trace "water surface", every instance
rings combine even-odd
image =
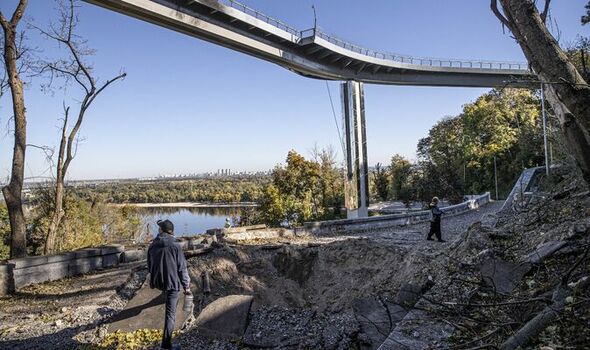
[[[213,228],[222,228],[225,224],[226,218],[234,218],[239,216],[240,212],[240,208],[184,208],[162,207],[152,207],[148,208],[138,208],[143,218],[145,234],[156,235],[158,231],[157,220],[163,220],[167,219],[173,222],[175,229],[175,235],[180,236],[189,236],[203,233],[207,230]]]

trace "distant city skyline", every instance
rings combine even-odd
[[[163,174],[207,173],[230,167],[247,171],[266,171],[283,162],[291,148],[308,158],[315,143],[321,147],[333,145],[341,162],[342,153],[325,82],[305,78],[261,60],[84,3],[79,3],[80,25],[77,32],[97,51],[90,59],[98,76],[105,80],[124,69],[128,77],[107,90],[90,110],[81,131],[83,138],[70,170],[69,179],[105,179],[153,177]],[[312,4],[316,6],[319,25],[326,31],[365,47],[404,54],[432,57],[524,61],[521,50],[490,11],[488,1],[459,0],[443,2],[436,0],[406,1],[376,0],[370,3],[348,0],[335,3],[327,0],[291,1],[247,0],[243,3],[303,30],[313,26]],[[409,87],[367,85],[365,89],[369,164],[388,163],[392,154],[399,153],[413,160],[418,139],[425,137],[432,124],[446,116],[459,114],[463,105],[472,101],[490,89]],[[25,91],[28,117],[28,143],[56,147],[63,101],[73,106],[79,94],[73,87],[47,94],[39,90],[40,79],[34,78]],[[558,23],[562,42],[566,43],[589,31],[579,24],[586,0],[552,3],[552,19]],[[12,139],[8,131],[11,109],[9,97],[6,93],[0,103],[0,178],[7,179],[12,153]],[[45,155],[31,146],[27,153],[26,175],[28,179],[50,176]],[[26,15],[41,26],[46,25],[51,13],[55,19],[54,1],[31,1]],[[43,55],[57,55],[58,47],[29,31],[30,46],[43,48]],[[335,106],[337,123],[341,126],[340,103],[338,82],[329,82],[328,86]],[[0,4],[4,12],[12,11],[16,0],[7,0]]]

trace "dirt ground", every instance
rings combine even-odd
[[[443,243],[424,240],[429,224],[424,224],[331,237],[298,237],[287,242],[283,239],[249,242],[238,245],[226,244],[205,255],[189,259],[191,279],[199,286],[202,272],[210,271],[212,294],[202,298],[199,287],[194,290],[197,304],[196,312],[217,298],[234,294],[247,294],[255,296],[250,323],[258,330],[253,336],[277,337],[273,332],[281,333],[280,348],[353,349],[358,348],[359,325],[352,312],[352,301],[361,298],[374,297],[384,301],[391,300],[403,283],[421,284],[430,278],[436,281],[446,268],[436,262],[446,255],[454,240],[460,239],[470,225],[497,211],[503,203],[493,202],[472,212],[443,219],[443,237],[449,242]],[[16,296],[0,300],[0,349],[49,349],[84,348],[85,344],[97,344],[104,336],[103,322],[123,307],[146,275],[143,266],[123,266],[114,269],[22,289]],[[227,349],[248,348],[246,344],[209,340],[200,336],[197,331],[189,329],[177,338],[178,343],[192,349]]]

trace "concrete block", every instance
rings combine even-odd
[[[8,263],[14,265],[14,269],[20,269],[33,266],[45,265],[48,261],[48,257],[46,256],[32,256],[30,257],[29,257],[13,259],[8,260]]]
[[[15,290],[15,285],[14,281],[13,272],[14,264],[7,263],[3,264],[0,264],[0,296],[4,296],[13,293]]]
[[[230,295],[217,299],[205,307],[199,315],[196,321],[196,325],[201,335],[215,339],[237,340],[241,339],[246,329],[248,317],[253,299],[253,297],[248,295]]]
[[[118,266],[120,259],[120,255],[123,253],[118,252],[116,253],[103,255],[102,258],[102,266],[103,268],[107,268],[111,267]]]
[[[105,255],[121,253],[125,250],[124,246],[119,244],[112,244],[114,245],[110,245],[99,247],[101,251],[101,253],[100,254],[104,256]]]
[[[75,259],[77,253],[73,252],[66,252],[64,253],[57,254],[53,255],[50,255],[46,256],[47,260],[47,263],[55,263],[67,261]]]
[[[120,257],[120,261],[123,263],[127,263],[140,261],[148,259],[147,258],[147,249],[143,250],[144,249],[133,249],[131,250],[127,250],[122,253]]]
[[[18,269],[14,270],[15,275],[22,275],[40,273],[49,273],[53,271],[59,272],[61,270],[67,271],[69,265],[72,260],[68,260],[62,261],[52,263],[48,263],[44,265],[35,266]]]
[[[69,267],[68,268],[70,277],[79,274],[84,274],[102,267],[102,256],[91,256],[89,257],[81,258],[70,261]]]
[[[75,258],[78,259],[88,257],[93,257],[100,256],[101,254],[101,248],[86,248],[74,251],[75,255]]]

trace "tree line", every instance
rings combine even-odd
[[[69,190],[81,198],[88,200],[92,200],[98,196],[107,203],[163,203],[186,202],[227,203],[250,202],[258,202],[262,196],[265,186],[271,181],[269,176],[256,176],[254,177],[241,177],[206,179],[176,180],[164,181],[147,181],[143,182],[103,184],[95,186],[71,187]]]
[[[543,165],[544,159],[543,135],[540,98],[537,92],[530,90],[505,88],[493,90],[479,97],[475,102],[464,105],[462,113],[456,116],[446,117],[433,126],[426,137],[419,140],[417,147],[417,161],[411,161],[399,155],[393,155],[390,165],[386,168],[378,165],[373,173],[373,186],[378,200],[400,200],[408,203],[412,201],[428,201],[434,196],[444,197],[453,203],[461,202],[465,194],[480,194],[488,191],[495,195],[495,186],[497,177],[499,198],[505,198],[523,169]],[[553,156],[558,157],[558,149]]]

